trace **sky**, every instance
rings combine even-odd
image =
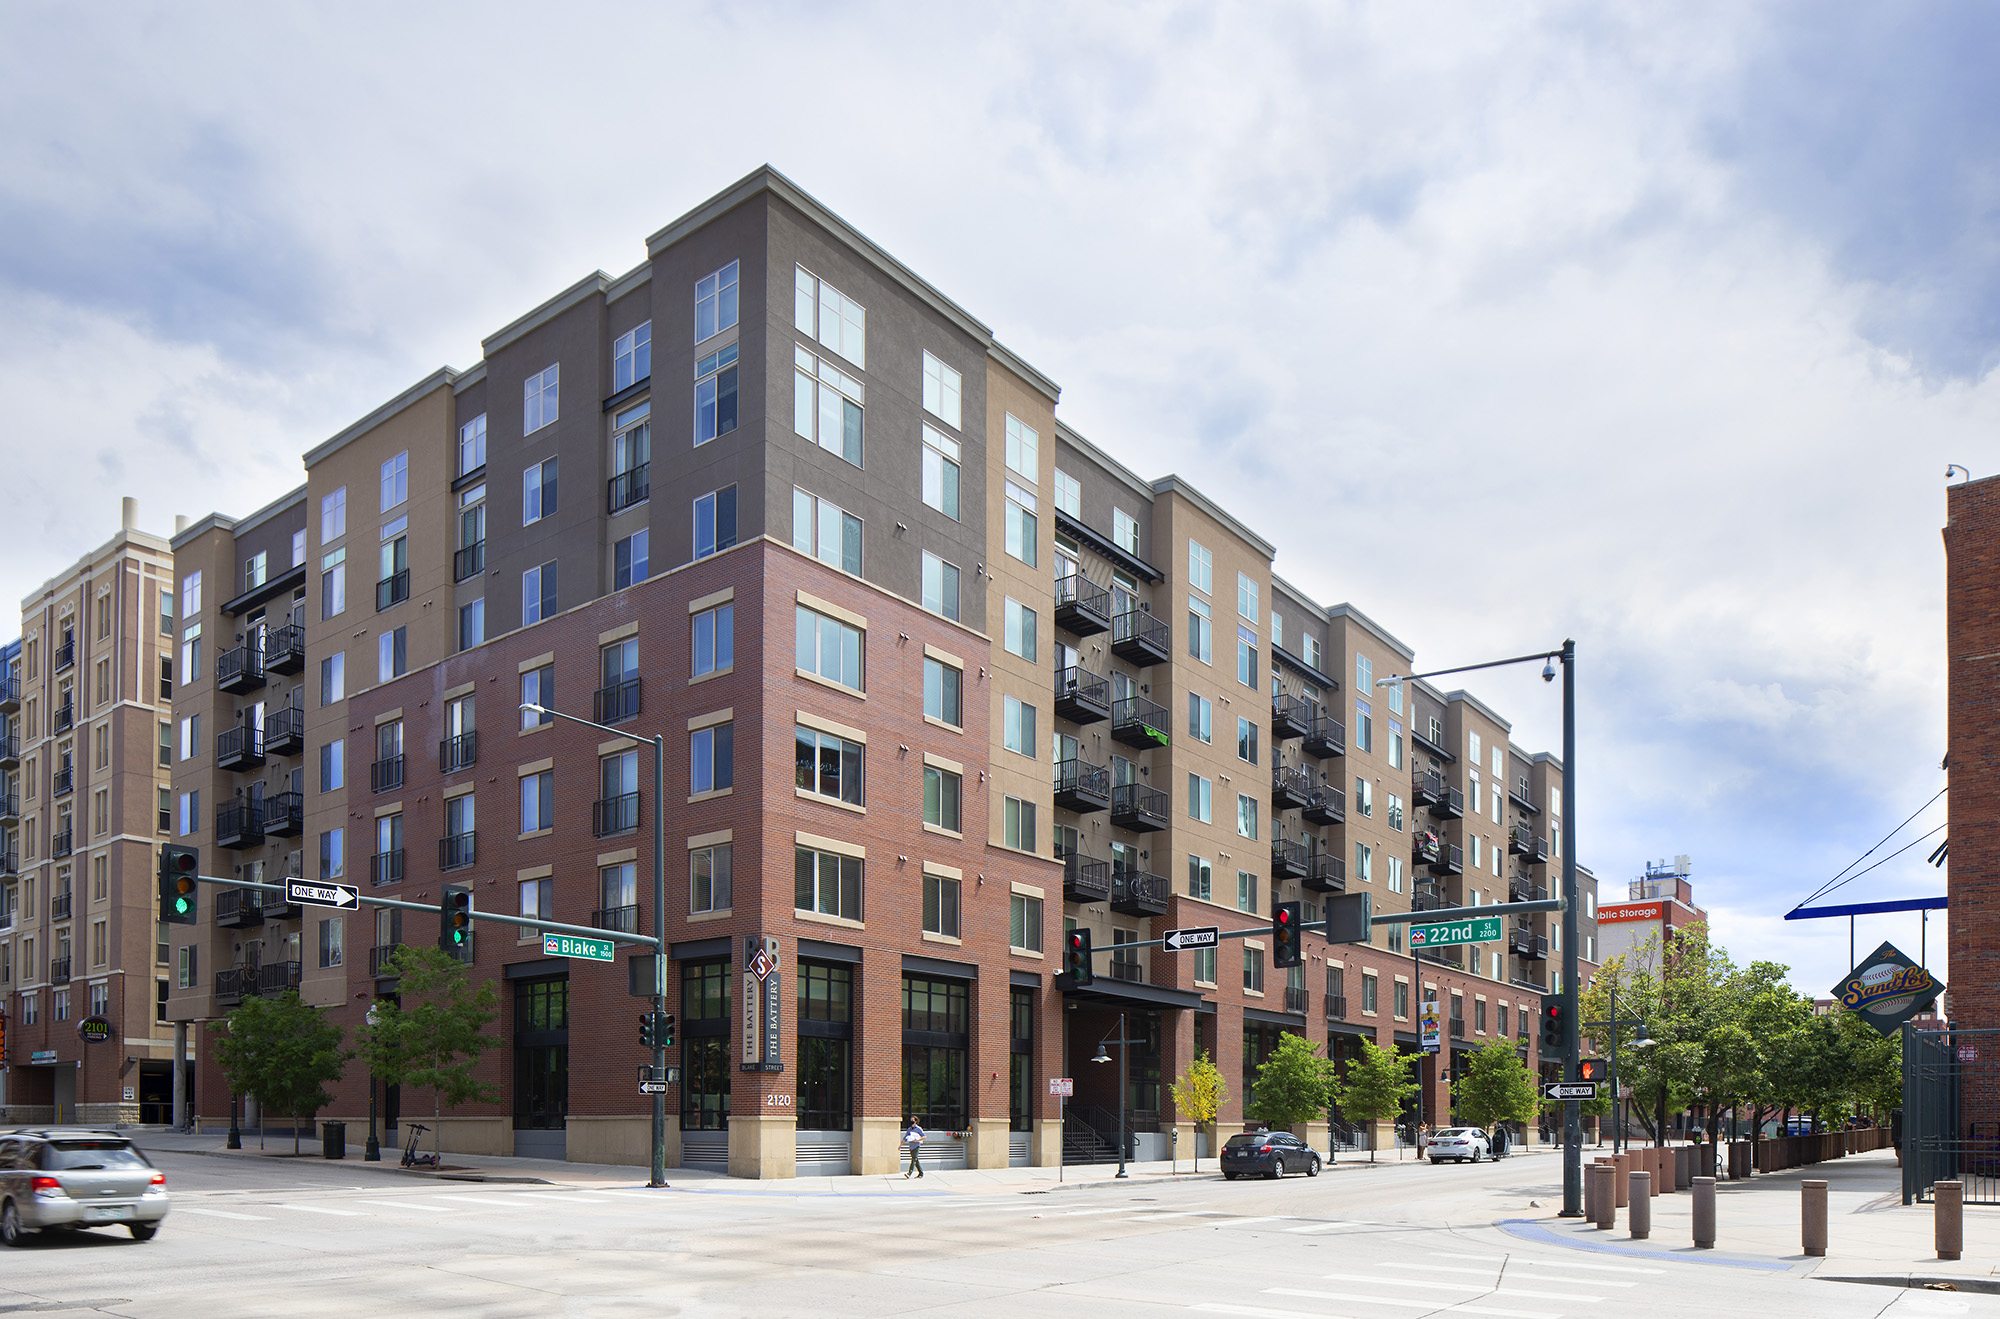
[[[1823,994],[1849,967],[1846,921],[1786,922],[1781,917],[1943,788],[1943,491],[1946,463],[2000,472],[2000,9],[1970,4],[1190,4],[242,5],[78,6],[26,0],[0,10],[0,516],[8,531],[0,591],[17,599],[111,534],[128,493],[145,528],[170,533],[175,514],[248,513],[303,480],[299,455],[440,365],[473,366],[481,338],[596,268],[619,274],[644,259],[644,236],[767,161],[942,289],[1063,387],[1060,416],[1148,477],[1175,471],[1278,544],[1277,571],[1327,604],[1350,600],[1439,668],[1578,642],[1577,844],[1610,897],[1648,862],[1686,852],[1717,937],[1736,957],[1784,960],[1802,989]],[[1513,720],[1518,746],[1560,751],[1560,693],[1528,667],[1464,684]],[[1839,892],[1869,900],[1943,892],[1931,838]],[[1915,916],[1860,920],[1856,950],[1920,944]],[[1945,823],[1939,800],[1902,837]],[[1927,935],[1941,974],[1944,922]]]

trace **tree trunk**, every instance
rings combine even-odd
[[[294,1117],[294,1128],[295,1158],[300,1156],[301,1151],[300,1146],[300,1115],[295,1112]]]

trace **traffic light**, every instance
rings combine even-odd
[[[1064,972],[1071,977],[1073,987],[1080,988],[1090,985],[1094,980],[1092,965],[1092,939],[1089,929],[1078,928],[1067,931],[1065,938]]]
[[[641,1014],[639,1019],[640,1027],[640,1041],[643,1048],[649,1052],[657,1051],[656,1032],[656,1014],[649,1011]]]
[[[1604,1082],[1608,1080],[1610,1071],[1608,1061],[1600,1058],[1579,1059],[1575,1079],[1580,1082]]]
[[[473,958],[472,937],[473,892],[469,887],[447,884],[442,886],[442,894],[439,907],[440,919],[439,948],[455,959],[469,963]]]
[[[677,1021],[674,1013],[659,1013],[656,1031],[658,1037],[657,1047],[664,1050],[675,1047]]]
[[[1566,1047],[1568,1023],[1562,995],[1549,995],[1543,997],[1540,1040],[1541,1050],[1544,1054],[1561,1054]]]
[[[1287,902],[1274,905],[1272,920],[1273,967],[1285,968],[1302,965],[1301,929],[1301,904],[1297,902]]]
[[[196,898],[199,852],[196,848],[168,844],[159,848],[158,867],[159,921],[170,924],[193,924],[197,921]]]

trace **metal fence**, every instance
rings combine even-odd
[[[1904,1028],[1903,1203],[1930,1201],[1934,1182],[1959,1179],[1966,1203],[2000,1204],[2000,1029],[1922,1031]]]

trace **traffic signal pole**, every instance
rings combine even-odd
[[[1565,1035],[1563,1050],[1563,1080],[1575,1081],[1579,1055],[1577,984],[1579,972],[1576,859],[1578,853],[1575,829],[1575,642],[1566,638],[1560,654],[1563,686],[1563,768],[1562,785],[1563,859],[1563,988]],[[1581,1114],[1579,1101],[1569,1100],[1564,1103],[1563,1204],[1559,1216],[1573,1218],[1582,1216]]]
[[[664,743],[662,735],[653,736],[653,888],[654,928],[653,947],[654,990],[652,1005],[655,1024],[661,1021],[666,1008],[667,978],[665,844],[664,839]],[[666,1097],[663,1089],[652,1093],[650,1188],[665,1188]],[[655,1026],[652,1076],[657,1083],[666,1077],[666,1040]]]

